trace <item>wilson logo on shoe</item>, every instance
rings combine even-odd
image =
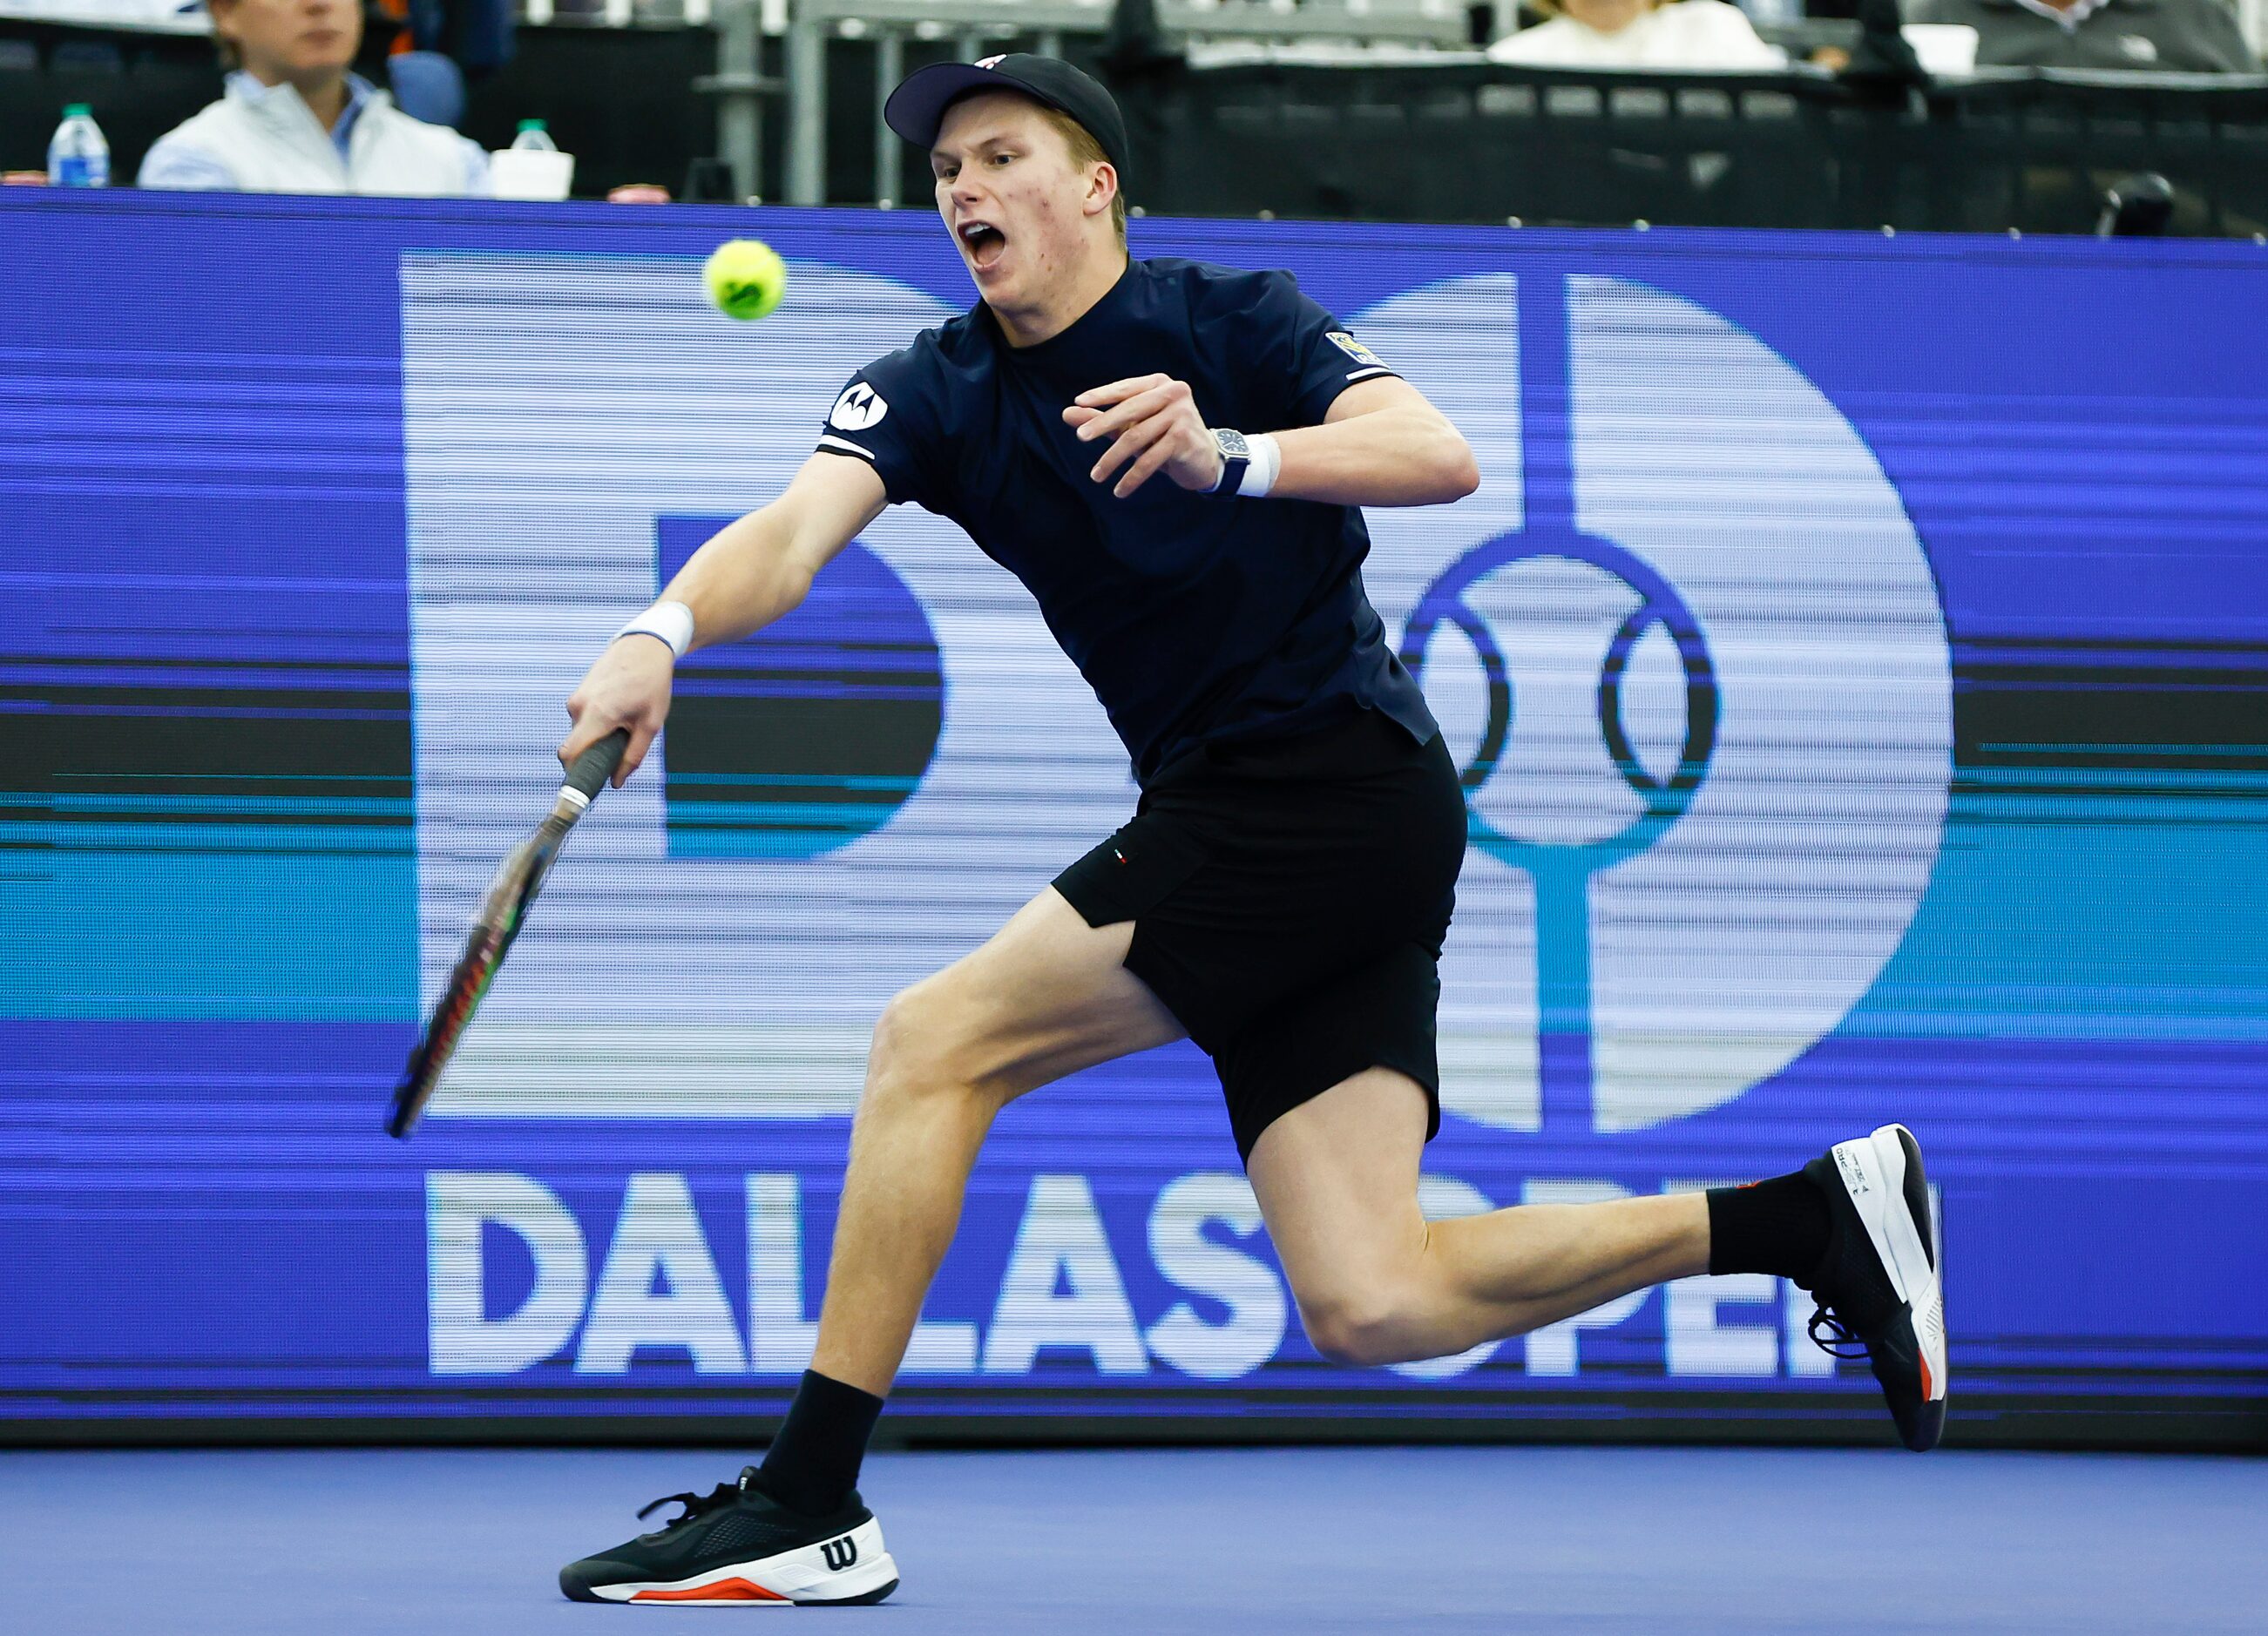
[[[823,1543],[821,1549],[823,1558],[828,1567],[833,1571],[841,1572],[856,1563],[858,1557],[858,1549],[855,1540],[848,1536]]]

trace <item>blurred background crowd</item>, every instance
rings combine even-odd
[[[282,193],[924,205],[925,166],[880,127],[880,96],[922,62],[1019,48],[1066,55],[1110,80],[1133,127],[1128,196],[1148,213],[1460,221],[2258,234],[2268,223],[2268,85],[2260,58],[2268,0],[0,0],[0,160],[11,183]]]

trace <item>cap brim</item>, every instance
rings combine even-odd
[[[887,99],[884,110],[885,123],[898,136],[926,150],[933,147],[947,106],[961,96],[980,91],[1009,91],[1046,104],[1049,99],[1012,77],[967,63],[947,62],[924,67],[901,83]]]

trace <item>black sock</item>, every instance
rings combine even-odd
[[[1833,1225],[1828,1201],[1819,1186],[1801,1171],[1737,1187],[1708,1190],[1706,1196],[1711,1236],[1709,1271],[1712,1274],[1756,1272],[1789,1278],[1808,1287],[1817,1273],[1828,1251]]]
[[[770,1446],[757,1474],[757,1485],[784,1506],[812,1515],[828,1515],[840,1508],[856,1485],[865,1448],[883,1405],[881,1398],[807,1369],[784,1421]]]

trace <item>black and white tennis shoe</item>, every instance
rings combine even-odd
[[[854,1491],[831,1515],[813,1517],[784,1507],[753,1485],[756,1468],[747,1467],[735,1484],[719,1486],[704,1496],[681,1493],[654,1502],[639,1512],[641,1519],[662,1505],[677,1502],[684,1511],[657,1530],[562,1568],[561,1589],[571,1600],[651,1605],[861,1604],[882,1602],[900,1583],[896,1566],[886,1549],[878,1522]]]
[[[1814,1342],[1837,1356],[1856,1356],[1853,1346],[1863,1347],[1906,1448],[1921,1452],[1936,1447],[1943,1433],[1948,1383],[1942,1295],[1942,1261],[1918,1144],[1904,1126],[1891,1123],[1862,1138],[1838,1143],[1804,1171],[1827,1195],[1834,1227],[1820,1271],[1808,1286],[1819,1303],[1808,1327]]]

